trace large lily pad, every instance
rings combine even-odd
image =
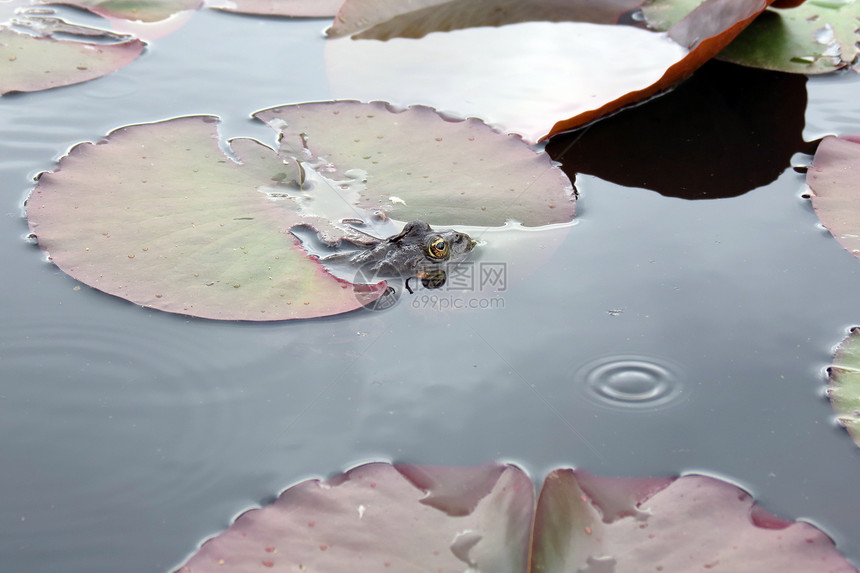
[[[347,220],[383,218],[423,219],[433,224],[502,225],[511,218],[531,226],[571,220],[575,212],[571,183],[544,153],[536,153],[516,137],[499,134],[476,120],[448,121],[426,107],[394,111],[382,103],[330,102],[273,108],[256,114],[280,131],[280,153],[252,139],[238,138],[224,146],[235,161],[220,148],[216,117],[196,116],[119,129],[97,144],[78,144],[52,173],[43,174],[27,202],[27,216],[41,246],[62,270],[88,285],[143,306],[201,317],[234,320],[278,320],[324,316],[354,310],[380,296],[385,284],[353,287],[326,272],[298,243],[289,230],[300,225],[314,229],[331,245],[343,239],[363,239]]]
[[[343,0],[208,0],[206,3],[208,7],[231,12],[260,15],[273,16],[300,17],[331,17],[336,15]]]
[[[828,395],[839,421],[845,427],[856,444],[860,447],[860,327],[854,327],[849,334],[841,343],[837,350],[833,364],[828,370],[829,380]]]
[[[838,137],[830,136],[822,140],[815,154],[814,160],[807,173],[806,182],[811,190],[811,200],[816,213],[821,222],[848,251],[860,259],[860,135],[850,135]]]
[[[353,33],[326,43],[327,70],[335,95],[365,100],[384,99],[401,104],[423,103],[464,116],[474,116],[533,141],[590,123],[625,106],[642,101],[677,84],[724,47],[769,4],[766,0],[710,0],[691,12],[666,35],[626,26],[600,25],[592,22],[614,21],[619,9],[636,3],[611,3],[600,17],[592,15],[593,1],[577,0],[540,12],[547,21],[536,22],[517,11],[477,10],[473,1],[399,3],[351,0],[345,3],[331,32],[332,37]],[[510,2],[488,2],[506,8]],[[365,37],[391,38],[385,42]],[[380,21],[379,13],[389,19]]]
[[[853,0],[810,0],[796,7],[788,9],[768,9],[719,54],[720,59],[749,66],[794,73],[811,74],[828,73],[852,64],[860,51],[857,46],[860,36],[860,3]],[[656,0],[644,8],[649,23],[658,29],[666,29],[679,20],[689,7],[697,5],[701,0]]]
[[[0,95],[12,92],[30,92],[79,83],[97,78],[120,69],[136,59],[143,51],[144,43],[137,39],[127,38],[115,43],[95,43],[65,39],[71,35],[85,38],[94,36],[94,30],[70,25],[63,26],[64,38],[58,39],[49,36],[39,36],[18,32],[11,27],[0,24]],[[101,31],[97,34],[104,38],[111,37],[109,33]]]
[[[647,571],[682,573],[716,569],[737,573],[771,571],[849,573],[858,571],[836,551],[833,542],[809,523],[785,521],[758,508],[746,492],[721,480],[694,475],[677,478],[640,479],[596,477],[583,471],[555,470],[546,479],[535,510],[533,484],[520,468],[496,464],[467,468],[444,468],[371,463],[325,481],[307,480],[284,491],[272,505],[244,513],[223,533],[208,541],[177,572],[196,573],[267,570],[329,573],[383,571],[479,571],[497,573],[557,573],[586,572],[639,573]]]

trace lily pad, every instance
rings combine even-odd
[[[812,204],[820,221],[849,252],[860,258],[860,135],[849,135],[839,137],[829,136],[822,140],[815,154],[813,162],[807,173],[806,182],[811,190]]]
[[[496,10],[477,10],[473,1],[401,3],[349,0],[341,10],[326,48],[327,69],[333,92],[340,98],[383,99],[403,105],[421,103],[462,116],[476,116],[506,131],[520,134],[528,141],[536,141],[585,124],[671,88],[720,51],[767,6],[766,0],[712,0],[692,11],[666,35],[627,26],[594,24],[617,19],[619,10],[637,3],[611,3],[599,18],[591,14],[595,2],[576,0],[538,12],[546,21],[531,21],[529,13],[498,16]],[[509,6],[506,1],[486,5]],[[365,37],[391,38],[385,42]],[[375,10],[389,19],[381,21]],[[517,81],[510,81],[514,69]]]
[[[19,32],[8,26],[0,25],[0,95],[12,92],[30,92],[79,83],[97,78],[117,70],[134,61],[142,52],[145,45],[141,40],[128,38],[117,43],[94,43],[27,34]],[[82,38],[96,36],[109,37],[110,33],[79,27],[67,25],[61,30],[65,37],[75,34]]]
[[[382,103],[328,102],[272,108],[255,115],[280,131],[280,153],[253,139],[237,138],[220,148],[216,117],[196,116],[118,129],[100,143],[75,146],[54,172],[43,174],[27,202],[27,217],[39,243],[58,267],[85,284],[143,306],[200,317],[231,320],[278,320],[325,316],[354,310],[380,297],[386,284],[355,286],[333,277],[299,245],[290,230],[297,226],[311,227],[326,242],[367,240],[348,223],[357,219],[400,217],[444,225],[465,224],[488,226],[514,219],[530,226],[572,220],[575,205],[570,182],[545,154],[537,153],[516,137],[501,135],[476,120],[450,121],[423,107],[394,111]]]
[[[534,485],[522,471],[512,466],[491,465],[440,472],[430,468],[401,468],[382,463],[373,463],[357,467],[330,480],[307,480],[284,491],[274,503],[264,508],[251,510],[238,517],[230,529],[205,544],[178,572],[183,573],[270,571],[364,572],[369,571],[462,571],[473,567],[477,570],[510,573],[525,571],[528,541],[534,502]],[[415,480],[412,474],[430,474],[431,480]]]
[[[786,521],[759,509],[745,491],[718,479],[695,475],[674,478],[607,478],[567,469],[553,471],[546,479],[535,509],[533,485],[524,472],[515,466],[495,464],[465,468],[409,466],[370,463],[325,481],[307,480],[284,491],[273,504],[244,513],[223,533],[207,541],[176,573],[197,573],[263,570],[331,573],[377,571],[483,571],[497,573],[553,573],[588,572],[637,573],[644,571],[698,572],[713,569],[738,573],[762,571],[856,573],[856,569],[838,553],[829,537],[808,523]]]
[[[366,178],[366,190],[362,190],[355,205],[363,209],[380,209],[393,218],[403,221],[421,219],[433,225],[501,226],[511,219],[529,227],[572,221],[575,209],[572,183],[545,153],[536,153],[518,137],[502,135],[477,119],[455,120],[441,116],[431,108],[419,106],[398,110],[384,103],[330,102],[287,106],[259,111],[254,116],[280,131],[280,153],[321,165],[330,178],[344,180],[350,176]]]
[[[829,382],[828,395],[840,423],[845,427],[856,444],[860,447],[860,327],[853,327],[849,335],[841,342],[836,352],[833,364],[828,370]]]
[[[208,0],[206,3],[208,7],[230,12],[259,15],[294,17],[334,17],[344,0]]]
[[[150,22],[156,22],[164,20],[179,12],[193,10],[197,10],[202,4],[203,0],[42,0],[47,4],[64,4],[81,8],[105,17],[135,21]]]
[[[717,56],[723,60],[754,67],[803,74],[818,74],[831,72],[852,65],[860,51],[857,46],[860,39],[860,3],[850,0],[809,0],[796,7],[788,9],[769,9],[762,14],[728,46]],[[689,7],[698,4],[700,0],[656,0],[644,9],[648,22],[658,29],[668,29]]]

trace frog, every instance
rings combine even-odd
[[[351,265],[360,269],[364,273],[380,278],[405,278],[405,288],[413,294],[409,281],[418,277],[426,288],[438,288],[446,283],[445,266],[462,261],[478,243],[468,235],[451,229],[435,230],[426,222],[416,219],[406,224],[400,232],[385,239],[377,240],[366,245],[364,249],[348,255],[348,260]]]

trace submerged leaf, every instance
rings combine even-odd
[[[233,139],[233,150],[244,161],[237,164],[219,150],[216,118],[199,116],[119,129],[98,144],[84,143],[73,148],[53,173],[43,174],[27,202],[27,216],[42,248],[61,269],[85,284],[144,306],[201,317],[234,320],[277,320],[326,316],[362,307],[352,288],[325,272],[320,264],[310,259],[289,232],[290,226],[304,222],[287,199],[266,193],[274,189],[289,193],[290,167],[277,158],[273,150],[253,140]],[[370,300],[380,295],[384,285],[366,287]]]
[[[136,59],[143,51],[144,43],[136,39],[130,39],[116,44],[91,43],[35,36],[18,32],[11,28],[0,25],[0,94],[15,92],[31,92],[88,81],[118,70]],[[65,35],[74,30],[64,29]]]
[[[677,478],[607,478],[567,469],[553,471],[546,479],[535,509],[533,484],[521,469],[509,465],[493,464],[471,467],[396,466],[372,462],[325,481],[307,480],[285,490],[272,505],[244,513],[223,533],[207,541],[176,573],[198,573],[264,570],[330,573],[377,571],[465,571],[495,573],[638,573],[648,571],[680,573],[723,570],[735,573],[773,571],[784,573],[856,573],[856,569],[836,551],[831,539],[807,522],[788,522],[757,507],[745,491],[718,479],[694,475]]]
[[[452,469],[446,472],[446,481],[454,480],[467,491],[467,500],[452,502],[471,507],[467,513],[454,515],[423,502],[425,497],[434,495],[434,486],[418,485],[389,464],[373,463],[357,467],[340,476],[325,481],[313,480],[304,481],[284,491],[272,505],[242,514],[228,530],[207,542],[177,573],[269,571],[275,572],[312,571],[324,573],[395,571],[452,571],[477,570],[498,573],[519,573],[525,571],[528,539],[534,501],[534,488],[529,478],[517,467],[494,464],[473,468]],[[410,471],[422,473],[422,468],[412,467]]]
[[[564,4],[544,3],[539,15],[549,21],[534,22],[530,13],[511,8],[515,5],[499,0],[502,11],[477,10],[473,2],[461,0],[407,4],[381,0],[374,2],[353,1],[344,6],[330,34],[334,37],[356,31],[353,36],[329,40],[326,50],[327,68],[334,93],[365,100],[384,99],[401,104],[424,103],[465,116],[475,116],[535,141],[588,123],[674,86],[720,50],[767,6],[766,0],[710,0],[689,14],[666,35],[625,26],[592,24],[614,20],[620,11],[637,3],[613,2],[597,17],[590,13],[596,2],[577,0]],[[377,7],[386,20],[368,10],[352,15],[352,7]],[[390,38],[385,43],[364,37]]]
[[[828,395],[839,421],[845,427],[856,444],[860,447],[860,327],[853,327],[849,335],[840,343],[835,355],[833,365],[828,369],[829,381]]]
[[[331,17],[336,15],[344,0],[206,0],[206,5],[211,8],[238,13],[273,16],[300,17]]]
[[[806,182],[812,191],[811,195],[812,205],[820,221],[849,252],[860,259],[860,134],[839,137],[829,136],[822,140],[815,154],[813,162],[807,173]]]
[[[430,108],[418,105],[399,111],[384,103],[330,102],[287,106],[259,111],[254,116],[281,132],[281,155],[292,155],[304,161],[320,163],[329,177],[338,180],[357,178],[367,183],[355,202],[361,209],[378,209],[395,219],[403,221],[421,219],[433,225],[499,226],[512,219],[528,227],[571,221],[575,210],[572,184],[545,153],[536,153],[518,137],[501,135],[477,119],[457,120],[446,119]]]

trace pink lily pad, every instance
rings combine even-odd
[[[204,0],[43,0],[44,3],[57,4],[64,4],[78,7],[108,18],[147,22],[156,22],[164,20],[177,13],[192,10],[197,10],[202,4]]]
[[[211,8],[231,12],[260,15],[294,17],[334,17],[344,0],[209,0],[206,5]]]
[[[307,480],[284,491],[272,505],[242,514],[227,531],[205,543],[177,573],[272,571],[361,572],[378,571],[462,571],[474,566],[476,570],[509,573],[524,571],[534,500],[534,485],[522,471],[512,466],[490,465],[444,472],[412,467],[407,472],[436,474],[430,485],[418,484],[398,467],[382,463],[373,463],[357,467],[338,477],[323,481]],[[426,502],[436,494],[437,489],[444,490],[446,501],[457,509],[452,512],[443,505]]]
[[[526,16],[498,17],[493,10],[477,10],[471,1],[401,3],[350,0],[342,7],[326,48],[327,69],[332,90],[339,98],[384,99],[403,105],[422,103],[460,116],[476,116],[506,131],[520,134],[528,141],[536,141],[585,124],[671,88],[720,51],[769,4],[766,0],[709,0],[689,13],[665,35],[627,26],[594,24],[617,19],[618,10],[633,3],[612,3],[600,18],[586,15],[595,2],[575,0],[543,16],[549,21],[530,21]],[[376,9],[388,19],[380,23]],[[391,38],[385,42],[365,37]]]
[[[298,226],[313,228],[322,240],[332,245],[344,239],[366,243],[367,237],[351,225],[357,218],[367,223],[390,217],[442,225],[502,226],[511,219],[529,226],[571,221],[575,207],[572,184],[545,153],[537,153],[518,138],[499,134],[477,120],[449,121],[423,106],[394,112],[384,103],[331,102],[288,106],[261,111],[256,116],[281,132],[279,153],[255,140],[237,137],[225,145],[235,160],[219,148],[218,119],[204,115],[120,128],[98,144],[78,144],[52,173],[43,173],[27,202],[27,217],[40,245],[61,270],[90,286],[149,308],[201,317],[228,320],[279,320],[325,316],[354,310],[380,297],[386,283],[356,286],[333,277],[301,247],[290,231]]]
[[[494,573],[567,573],[571,572],[638,573],[645,571],[691,573],[714,569],[736,573],[772,571],[787,573],[857,573],[856,569],[838,553],[827,535],[806,522],[788,522],[759,508],[745,491],[718,479],[695,475],[674,478],[605,478],[579,470],[560,469],[548,474],[535,508],[533,485],[524,472],[515,466],[495,464],[464,468],[411,466],[370,463],[325,481],[307,480],[285,490],[273,504],[244,513],[223,533],[207,541],[176,573],[201,573],[263,570],[331,573],[377,571],[490,571]]]
[[[839,137],[829,136],[822,140],[815,154],[813,162],[807,173],[806,182],[811,190],[812,204],[820,221],[849,252],[860,258],[860,135],[848,135]]]
[[[277,200],[275,190],[287,190],[294,173],[271,149],[253,140],[233,139],[232,148],[243,163],[232,162],[218,147],[217,118],[198,116],[118,129],[98,144],[84,143],[73,148],[54,172],[43,174],[27,202],[27,215],[34,233],[55,264],[68,274],[90,286],[147,307],[201,317],[231,320],[278,320],[324,316],[355,310],[362,305],[349,285],[328,274],[319,263],[309,259],[288,229],[305,221],[286,200]],[[381,295],[382,284],[367,287],[369,301]]]
[[[15,92],[30,92],[79,83],[97,78],[113,72],[134,61],[142,52],[145,44],[136,38],[112,44],[92,43],[23,34],[0,24],[0,94]]]
[[[827,393],[839,421],[846,429],[856,444],[860,447],[860,327],[854,327],[849,334],[840,344],[835,355],[833,365],[828,369],[829,383]]]

